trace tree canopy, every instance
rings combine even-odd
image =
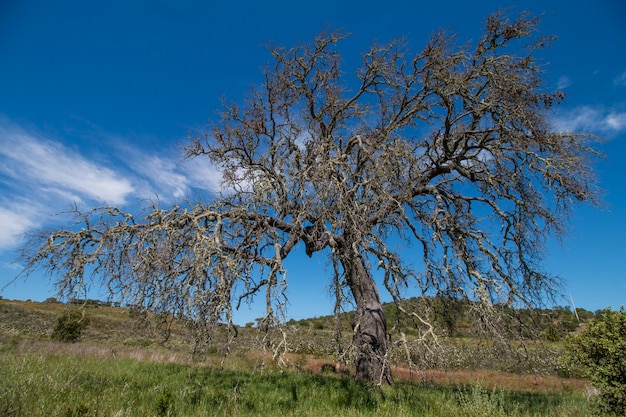
[[[302,247],[308,256],[322,251],[334,264],[333,282],[339,305],[347,294],[355,302],[353,348],[357,379],[392,383],[387,354],[387,324],[373,270],[381,271],[385,290],[397,301],[408,287],[430,294],[474,300],[487,311],[495,305],[532,305],[555,293],[559,281],[541,268],[545,239],[563,233],[570,210],[576,202],[596,200],[589,134],[554,131],[549,122],[549,109],[563,100],[563,93],[546,91],[536,53],[550,41],[536,36],[537,19],[524,15],[511,19],[500,13],[489,17],[478,41],[461,44],[448,32],[435,33],[422,51],[413,54],[402,40],[373,46],[361,54],[360,66],[353,75],[342,72],[342,34],[326,31],[309,44],[288,48],[270,48],[273,61],[266,69],[264,81],[240,103],[225,103],[221,114],[204,134],[191,137],[185,149],[187,158],[203,157],[222,172],[224,189],[208,199],[166,209],[152,203],[138,216],[110,206],[76,212],[77,223],[65,229],[33,232],[22,251],[27,273],[39,267],[57,275],[60,294],[69,296],[85,287],[88,276],[106,287],[113,296],[159,312],[187,317],[210,327],[219,321],[232,324],[232,310],[249,297],[264,293],[267,307],[262,324],[268,329],[279,324],[288,275],[282,262],[295,250]],[[425,327],[428,321],[415,317]]]

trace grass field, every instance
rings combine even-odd
[[[589,416],[587,402],[582,392],[564,390],[560,392],[538,392],[508,391],[479,385],[456,387],[400,382],[379,392],[354,382],[350,376],[317,374],[311,372],[281,371],[270,365],[245,357],[233,358],[232,369],[182,364],[143,358],[118,357],[113,353],[97,355],[94,349],[81,352],[73,345],[69,349],[49,343],[32,345],[13,339],[2,344],[0,358],[0,416],[299,416]]]
[[[318,356],[292,355],[289,367],[278,368],[271,359],[252,351],[238,351],[224,358],[210,356],[199,362],[191,363],[176,340],[171,347],[141,342],[150,336],[129,328],[128,312],[112,308],[99,308],[90,312],[91,324],[85,337],[76,343],[68,344],[51,341],[47,335],[50,324],[62,310],[62,306],[33,303],[17,303],[0,300],[0,416],[356,416],[593,416],[588,400],[584,381],[537,375],[517,375],[485,370],[454,372],[431,371],[405,375],[397,369],[396,385],[378,390],[359,384],[348,375],[320,372],[321,364],[331,359]]]

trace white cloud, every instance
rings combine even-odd
[[[175,198],[180,198],[185,196],[188,192],[188,179],[183,175],[177,172],[175,162],[170,159],[154,155],[141,155],[132,162],[131,168],[149,183],[148,190],[144,187],[145,192],[151,192]]]
[[[166,155],[176,155],[173,151],[167,149],[161,154],[151,154],[142,149],[135,148],[127,144],[118,145],[119,154],[124,160],[126,165],[137,175],[136,184],[140,197],[149,198],[156,194],[167,199],[179,199],[189,195],[193,188],[214,192],[220,189],[222,174],[205,158],[200,157],[183,161]]]
[[[78,199],[100,200],[113,204],[123,204],[129,194],[133,192],[133,187],[130,182],[112,169],[95,163],[87,159],[76,151],[59,143],[25,131],[17,127],[3,123],[0,126],[0,160],[2,164],[0,172],[18,184],[27,183],[43,192],[57,193],[61,195],[71,193]]]
[[[6,208],[0,206],[0,229],[0,249],[5,249],[12,248],[17,242],[21,234],[35,225],[32,219],[34,213],[31,207],[19,207],[15,206]]]
[[[562,90],[570,86],[572,83],[570,78],[566,76],[561,76],[558,81],[557,84],[557,88],[560,90]]]
[[[613,112],[606,116],[606,122],[609,128],[615,131],[626,131],[626,112],[617,113]]]
[[[221,189],[222,178],[222,174],[218,171],[216,167],[209,162],[208,158],[196,157],[196,158],[189,160],[183,165],[183,169],[189,180],[189,185],[192,187],[212,192],[216,191]]]
[[[47,134],[18,126],[0,115],[0,226],[0,250],[15,248],[22,232],[42,227],[51,222],[50,215],[71,210],[74,204],[85,207],[107,204],[123,206],[128,202],[133,203],[142,198],[152,198],[156,195],[164,201],[181,200],[196,191],[216,192],[221,189],[222,175],[207,158],[197,158],[186,161],[179,161],[174,150],[167,148],[158,153],[129,144],[133,139],[110,135],[100,139],[111,148],[99,149],[100,154],[107,158],[106,162],[97,161],[78,151],[50,138]]]
[[[614,81],[616,85],[625,86],[626,86],[626,71],[616,77]]]
[[[565,111],[559,111],[552,120],[552,124],[555,129],[560,131],[575,132],[577,131],[596,134],[604,136],[610,136],[622,133],[626,131],[626,112],[614,111],[608,111],[601,108],[588,106],[583,106]]]
[[[562,131],[575,131],[588,129],[592,126],[594,126],[599,118],[599,113],[596,109],[589,107],[579,107],[575,109],[567,111],[561,111],[553,118],[552,123],[555,129]]]
[[[0,249],[9,249],[16,246],[20,235],[27,230],[41,227],[50,220],[50,215],[70,209],[74,203],[98,205],[104,202],[121,206],[134,190],[131,181],[115,170],[111,168],[89,160],[78,152],[58,142],[49,139],[42,133],[26,130],[9,122],[6,118],[0,117],[0,226]]]

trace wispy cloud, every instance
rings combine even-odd
[[[626,71],[625,71],[615,78],[614,82],[616,85],[625,86],[626,86]]]
[[[572,84],[571,79],[567,76],[561,76],[558,81],[557,84],[557,88],[560,90],[562,90],[568,87]]]
[[[31,206],[15,205],[4,201],[0,207],[0,230],[0,249],[9,248],[13,247],[22,233],[26,230],[36,226],[32,218],[35,217]]]
[[[72,194],[75,199],[101,200],[113,204],[122,204],[133,190],[132,184],[112,169],[91,161],[74,150],[54,141],[45,138],[39,135],[27,132],[14,125],[0,122],[0,139],[2,143],[0,150],[0,159],[3,163],[0,167],[0,173],[16,186],[26,185],[30,188],[35,188],[43,193]]]
[[[73,204],[90,207],[105,204],[120,206],[137,203],[138,199],[159,197],[163,201],[180,200],[198,190],[212,192],[220,189],[221,173],[204,158],[181,162],[173,149],[164,149],[162,154],[132,147],[127,138],[109,136],[100,141],[109,145],[110,149],[101,149],[97,159],[53,139],[45,133],[19,126],[0,115],[0,226],[0,249],[14,248],[20,234],[27,230],[42,227],[50,220],[50,215],[70,209]]]
[[[626,131],[626,112],[619,113],[611,113],[607,116],[605,120],[609,129],[619,132]]]
[[[221,187],[222,175],[206,158],[199,158],[181,161],[173,150],[165,150],[161,154],[151,153],[127,144],[117,145],[119,153],[127,166],[135,175],[139,195],[145,198],[149,198],[155,194],[168,199],[180,199],[186,197],[196,189],[212,192],[218,191]]]
[[[555,130],[572,132],[577,131],[585,132],[610,137],[626,132],[626,112],[614,110],[606,110],[602,108],[589,106],[582,106],[569,110],[560,110],[552,119],[552,124]]]
[[[182,167],[182,169],[189,181],[189,185],[194,188],[207,191],[214,192],[222,189],[222,174],[217,170],[215,166],[210,163],[207,158],[197,158],[187,161]]]
[[[130,168],[138,174],[145,182],[142,187],[143,194],[153,192],[160,195],[169,196],[175,199],[182,198],[188,193],[189,188],[188,183],[188,179],[178,171],[174,160],[168,158],[155,155],[142,155],[135,158],[130,163]]]
[[[43,226],[52,214],[68,210],[73,203],[79,204],[83,203],[100,204],[104,202],[112,204],[123,204],[134,189],[131,182],[113,169],[89,160],[77,151],[49,138],[37,131],[24,129],[12,123],[5,118],[0,117],[0,223],[0,249],[12,248],[17,244],[19,236],[26,230]]]

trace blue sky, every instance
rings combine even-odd
[[[199,191],[210,191],[220,182],[218,173],[202,161],[182,162],[179,151],[189,132],[203,127],[219,108],[222,95],[237,101],[263,79],[261,69],[270,59],[264,44],[292,45],[306,42],[328,26],[353,33],[343,45],[349,61],[373,41],[383,42],[402,36],[418,51],[437,28],[447,28],[464,41],[478,38],[486,15],[505,7],[511,14],[525,9],[542,16],[541,32],[559,36],[555,44],[540,56],[546,64],[546,86],[563,89],[568,96],[552,117],[556,127],[597,133],[602,139],[599,148],[607,156],[597,167],[604,193],[605,209],[583,207],[574,211],[569,236],[562,244],[551,240],[545,268],[566,279],[565,296],[571,295],[577,306],[592,310],[626,304],[626,194],[623,169],[626,156],[626,5],[622,0],[568,1],[439,1],[424,3],[415,1],[321,0],[315,2],[259,1],[220,2],[202,1],[69,1],[5,0],[0,4],[0,289],[20,271],[20,265],[13,262],[22,231],[60,223],[64,217],[53,216],[77,203],[84,208],[108,203],[131,209],[139,199],[159,196],[162,202],[174,201]],[[330,274],[322,257],[289,259],[289,316],[298,318],[331,314],[333,309],[326,291]],[[4,298],[43,300],[55,294],[47,278],[37,275],[10,284],[0,293]],[[243,323],[259,315],[243,306],[235,320]]]

